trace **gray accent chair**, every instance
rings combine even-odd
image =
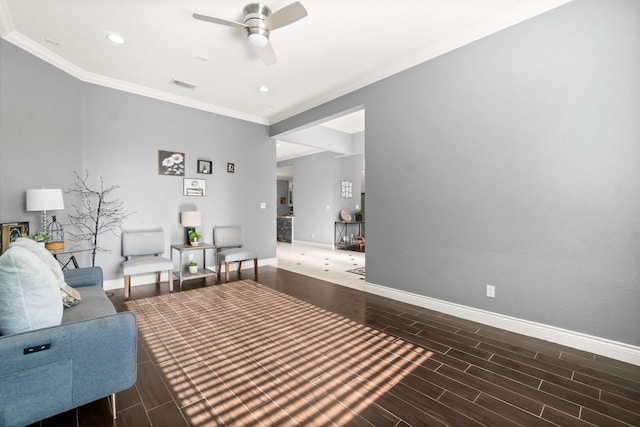
[[[256,279],[258,275],[258,257],[256,253],[248,249],[244,248],[244,234],[242,226],[216,226],[213,230],[213,236],[214,244],[217,248],[216,257],[217,269],[218,277],[220,274],[222,262],[225,264],[226,281],[229,281],[229,263],[238,262],[238,272],[240,272],[243,261],[250,260],[254,260],[254,271]]]
[[[135,315],[130,312],[118,313],[104,291],[102,270],[97,266],[64,271],[65,282],[79,291],[82,301],[77,305],[63,310],[62,324],[0,337],[0,426],[7,427],[28,425],[40,420],[111,395],[112,414],[116,417],[115,394],[133,386],[136,381],[137,354],[136,350],[137,332]]]
[[[124,280],[124,298],[128,299],[130,295],[130,290],[131,276],[134,275],[150,273],[156,272],[156,284],[159,285],[161,272],[168,271],[169,291],[173,292],[173,271],[174,265],[173,261],[160,255],[164,253],[165,248],[164,233],[161,228],[146,230],[123,230],[122,235],[122,255],[126,258],[122,265]]]

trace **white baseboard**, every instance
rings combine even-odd
[[[292,244],[299,244],[316,247],[326,249],[333,249],[334,246],[331,244],[322,243],[318,242],[314,242],[299,240],[293,240]]]
[[[551,326],[461,305],[371,283],[365,282],[364,290],[369,293],[437,311],[454,316],[510,331],[574,348],[640,366],[640,347]]]
[[[155,283],[156,278],[155,273],[150,274],[131,276],[131,287]],[[105,280],[103,284],[104,289],[107,290],[124,289],[124,277],[120,277],[115,279]],[[267,259],[258,259],[258,266],[277,265],[277,258],[271,258]],[[253,269],[253,262],[244,262],[242,270]],[[161,282],[168,282],[167,272],[163,272],[161,275]],[[225,272],[225,268],[222,264],[221,274]],[[208,268],[215,272],[214,266],[209,266]],[[234,266],[234,270],[238,269]]]

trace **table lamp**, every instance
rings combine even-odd
[[[42,188],[40,189],[28,189],[26,196],[26,211],[42,211],[42,231],[46,233],[46,210],[60,210],[64,209],[64,204],[61,189],[52,189]]]
[[[182,211],[181,214],[181,225],[185,228],[186,244],[189,244],[189,231],[195,231],[195,227],[200,226],[202,222],[202,216],[200,211]]]

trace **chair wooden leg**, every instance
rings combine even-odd
[[[173,292],[173,283],[174,279],[173,274],[173,270],[168,270],[168,276],[169,288],[170,292]]]
[[[256,279],[258,276],[258,259],[256,258],[254,258],[254,273]]]
[[[226,282],[230,281],[229,280],[229,262],[225,262],[225,268],[226,278]]]
[[[239,261],[238,264],[238,273],[240,273],[242,264],[242,261]]]
[[[124,278],[124,299],[129,299],[130,293],[130,284],[131,276],[129,275],[125,275]]]
[[[221,262],[222,261],[218,262],[217,267],[217,275],[219,278],[221,273],[221,269],[222,263]]]
[[[161,276],[161,272],[159,271],[157,272],[156,273],[156,285],[159,285],[160,284]]]

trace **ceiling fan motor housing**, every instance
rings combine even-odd
[[[265,20],[267,17],[271,15],[271,11],[268,6],[261,3],[252,3],[245,6],[243,10],[244,15],[244,23],[247,27],[246,29],[249,40],[254,46],[263,47],[268,43],[269,37],[269,30],[266,25]]]

